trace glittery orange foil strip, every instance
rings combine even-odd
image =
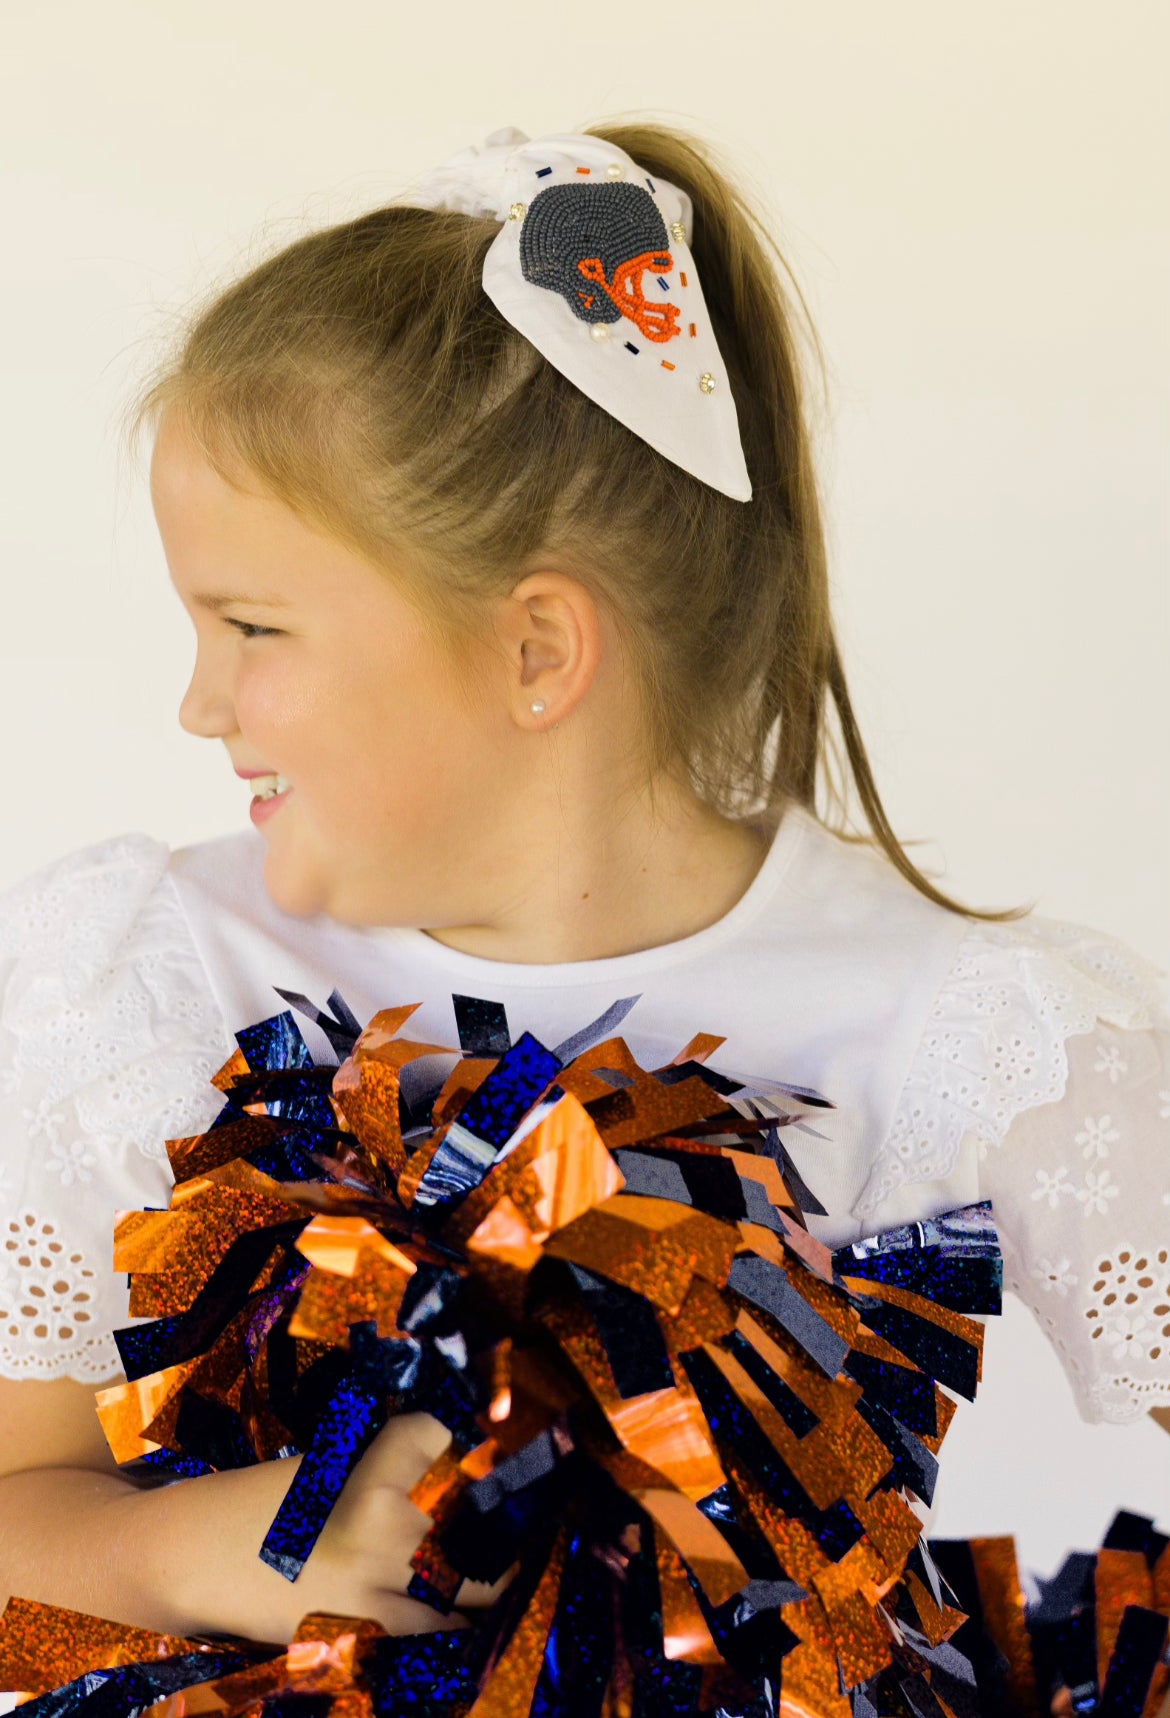
[[[92,1670],[116,1667],[152,1658],[211,1650],[208,1642],[137,1629],[82,1613],[14,1596],[0,1615],[0,1682],[5,1690],[33,1695],[44,1694]]]
[[[354,1216],[319,1215],[307,1224],[296,1239],[296,1248],[315,1266],[342,1276],[353,1277],[361,1264],[374,1255],[408,1278],[416,1269],[415,1262],[365,1219]]]
[[[1115,1648],[1125,1608],[1131,1604],[1153,1609],[1154,1595],[1153,1573],[1143,1552],[1103,1548],[1097,1554],[1094,1582],[1097,1666],[1098,1686],[1104,1687],[1109,1660]]]
[[[690,1389],[676,1388],[635,1397],[608,1407],[608,1420],[624,1446],[674,1484],[686,1499],[696,1502],[721,1486],[726,1479],[714,1449],[706,1420],[697,1398]]]
[[[697,1273],[720,1286],[725,1285],[740,1236],[733,1227],[674,1201],[619,1193],[551,1237],[545,1251],[593,1269],[637,1292],[668,1313],[678,1314],[693,1275]]]
[[[433,1123],[447,1123],[461,1111],[478,1088],[498,1064],[499,1057],[481,1058],[468,1056],[462,1058],[452,1069],[434,1101],[431,1118]]]
[[[536,1241],[540,1241],[623,1188],[626,1182],[587,1111],[572,1094],[568,1095],[468,1193],[448,1219],[443,1235],[449,1244],[462,1244],[505,1194],[523,1216]]]
[[[722,1659],[690,1586],[684,1562],[675,1550],[658,1535],[655,1543],[662,1607],[663,1646],[666,1658],[698,1664],[721,1664]]]
[[[222,1092],[228,1092],[236,1077],[247,1075],[251,1070],[242,1049],[237,1047],[216,1073],[211,1076],[210,1083]]]
[[[270,1117],[261,1118],[245,1115],[227,1122],[200,1135],[168,1140],[165,1144],[174,1179],[177,1183],[229,1161],[234,1157],[245,1155],[281,1129],[281,1123]]]
[[[160,1447],[159,1443],[144,1435],[144,1428],[150,1425],[162,1408],[181,1387],[194,1368],[194,1362],[185,1362],[178,1365],[128,1383],[117,1384],[96,1392],[97,1414],[115,1460],[120,1463],[132,1461]]]
[[[613,1150],[628,1144],[647,1141],[674,1128],[686,1126],[721,1112],[726,1106],[725,1099],[696,1075],[667,1087],[643,1073],[640,1082],[612,1093],[594,1105],[591,1112],[609,1148]]]
[[[1042,1708],[1038,1698],[1030,1644],[1025,1624],[1026,1601],[1019,1574],[1014,1538],[1010,1535],[970,1538],[969,1546],[988,1633],[1009,1662],[1008,1684],[1012,1695],[1028,1718],[1041,1718]]]
[[[712,1604],[720,1605],[739,1591],[748,1581],[747,1571],[717,1528],[697,1507],[676,1491],[649,1489],[638,1493],[640,1502],[688,1565]]]
[[[799,1644],[783,1657],[780,1673],[781,1695],[779,1708],[780,1718],[852,1718],[852,1700],[840,1693],[835,1642],[822,1607],[814,1597],[782,1607],[782,1621],[798,1638]]]
[[[364,1259],[352,1276],[341,1276],[323,1269],[314,1269],[305,1280],[288,1325],[288,1334],[295,1338],[310,1338],[349,1348],[349,1326],[355,1322],[374,1321],[379,1337],[398,1336],[397,1317],[409,1279],[408,1274],[375,1256]]]
[[[826,1618],[845,1682],[851,1686],[881,1671],[891,1659],[891,1636],[879,1613],[861,1590],[851,1594],[840,1603],[827,1610]]]
[[[1170,1664],[1158,1666],[1151,1681],[1151,1689],[1141,1718],[1170,1718]],[[1170,1543],[1163,1550],[1154,1565],[1152,1573],[1153,1607],[1165,1614],[1170,1615]]]

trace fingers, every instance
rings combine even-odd
[[[458,1612],[445,1615],[422,1603],[399,1594],[384,1594],[378,1608],[380,1614],[376,1618],[387,1632],[393,1634],[407,1634],[466,1628],[470,1626],[469,1620]]]
[[[474,1613],[494,1603],[512,1580],[518,1568],[516,1563],[507,1572],[493,1583],[466,1580],[461,1586],[457,1595],[461,1609]]]
[[[360,1468],[366,1483],[392,1486],[406,1492],[415,1484],[451,1444],[452,1434],[442,1423],[428,1413],[417,1412],[394,1416],[375,1437],[361,1459]]]

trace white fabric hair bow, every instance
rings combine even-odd
[[[585,133],[552,134],[533,140],[515,127],[504,127],[456,153],[397,199],[409,205],[487,217],[504,223],[484,256],[483,287],[502,315],[575,385],[660,453],[694,476],[742,502],[752,498],[736,410],[689,246],[694,209],[685,190],[648,174],[621,149]]]

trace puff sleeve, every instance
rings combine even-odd
[[[112,1233],[118,1209],[167,1204],[172,1182],[164,1141],[206,1129],[223,1100],[209,1079],[235,1047],[188,930],[167,866],[167,845],[138,832],[107,838],[58,858],[0,894],[0,1375],[13,1378],[101,1380],[120,1373],[112,1331],[128,1321],[126,1277],[112,1271]]]
[[[934,1004],[889,1133],[856,1211],[874,1212],[913,1182],[941,1182],[992,1202],[1004,1257],[1004,1285],[1029,1307],[1059,1357],[1084,1421],[1122,1423],[1170,1403],[1170,999],[1166,973],[1120,939],[1091,926],[1034,915],[1007,924],[974,923],[959,943],[951,970]]]

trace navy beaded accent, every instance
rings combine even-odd
[[[649,192],[624,180],[553,184],[539,191],[528,206],[520,233],[520,266],[526,281],[560,294],[583,323],[615,323],[625,316],[649,339],[664,342],[679,334],[677,306],[647,299],[641,283],[645,271],[661,276],[674,267],[666,225]]]

